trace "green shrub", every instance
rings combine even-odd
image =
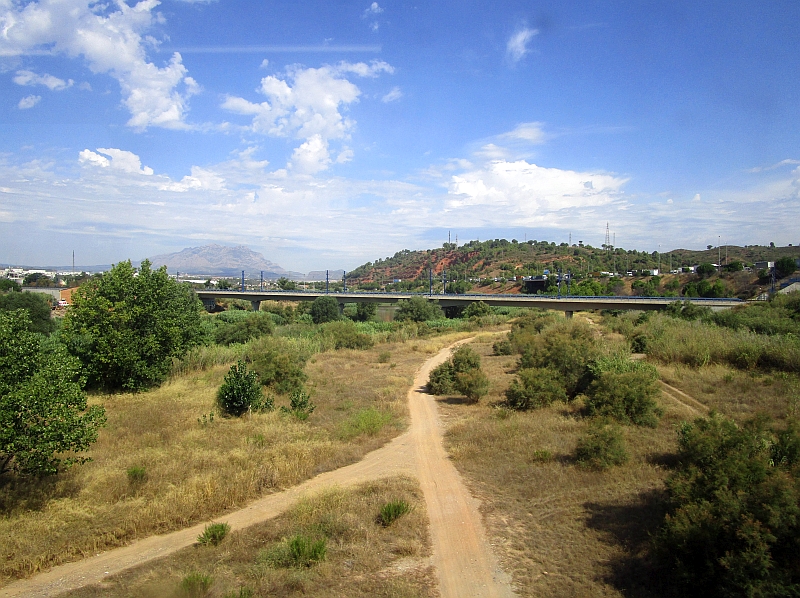
[[[455,374],[451,361],[446,361],[432,370],[428,381],[428,390],[431,394],[439,396],[452,394],[454,391],[454,378]]]
[[[656,378],[652,373],[645,371],[631,371],[623,372],[607,371],[601,373],[597,379],[592,382],[587,391],[586,408],[589,415],[599,415],[611,417],[623,423],[630,423],[641,426],[656,427],[662,411],[658,408],[655,398],[658,392]]]
[[[338,320],[340,316],[338,301],[333,297],[328,295],[324,295],[316,298],[312,304],[309,312],[314,324],[319,324]]]
[[[356,303],[355,320],[362,322],[366,322],[374,319],[377,313],[377,303],[369,302]]]
[[[628,456],[620,428],[615,424],[601,418],[591,421],[585,433],[579,439],[576,451],[576,460],[586,466],[598,469],[606,469],[612,466],[623,464],[628,460]]]
[[[686,593],[710,596],[793,596],[800,592],[800,564],[797,559],[800,534],[800,489],[796,448],[800,443],[797,426],[793,424],[781,433],[769,428],[764,419],[755,419],[741,426],[715,412],[707,418],[700,418],[681,427],[679,434],[678,467],[667,479],[668,511],[656,541],[657,552],[673,570],[681,590]]]
[[[131,484],[140,484],[146,481],[147,477],[146,468],[143,466],[132,466],[126,470],[128,479]]]
[[[260,401],[262,393],[257,374],[248,370],[245,362],[237,361],[227,373],[217,394],[217,402],[222,412],[230,416],[239,417],[250,409],[252,404]]]
[[[399,499],[401,500],[392,500],[382,506],[378,517],[379,521],[384,527],[388,527],[396,520],[410,511],[411,507],[406,501]]]
[[[250,408],[252,412],[259,413],[263,413],[273,411],[275,407],[274,398],[272,394],[262,392],[260,396],[251,403]]]
[[[480,355],[473,349],[466,345],[462,345],[453,352],[450,360],[453,366],[453,371],[456,373],[464,373],[481,367],[481,362]]]
[[[209,575],[204,574],[197,572],[192,572],[185,576],[181,582],[180,587],[183,595],[189,598],[202,598],[208,595],[213,583],[213,578]]]
[[[359,332],[355,324],[351,320],[331,322],[323,326],[323,333],[333,339],[334,349],[340,349],[345,348],[352,349],[365,350],[371,348],[374,343],[371,335],[365,333]]]
[[[306,359],[287,339],[271,337],[265,337],[254,342],[248,351],[247,356],[252,368],[257,374],[261,384],[275,388],[279,393],[286,394],[302,386],[306,379],[304,371]]]
[[[397,304],[397,309],[394,315],[394,321],[405,321],[424,322],[430,320],[434,320],[442,317],[442,312],[437,303],[428,300],[423,297],[413,297],[407,300],[400,300]]]
[[[197,539],[198,543],[205,545],[210,545],[215,546],[219,545],[226,536],[230,530],[230,525],[226,523],[211,523],[205,527],[204,531]]]
[[[378,358],[378,363],[387,363],[390,361],[391,357],[391,353],[388,351],[383,351],[379,353]]]
[[[488,393],[489,387],[489,380],[485,373],[480,369],[472,369],[465,372],[458,372],[455,376],[454,387],[456,391],[472,401],[478,401]]]
[[[309,567],[325,559],[327,550],[327,543],[324,537],[316,540],[303,534],[298,534],[263,552],[259,556],[259,560],[275,568],[284,568],[293,567],[298,568]]]
[[[497,356],[507,355],[511,355],[513,352],[513,348],[510,341],[506,339],[493,343],[493,354]]]
[[[274,329],[273,321],[270,314],[254,313],[249,313],[245,312],[248,316],[234,323],[224,323],[216,328],[214,335],[215,343],[226,346],[236,343],[244,343],[253,338],[257,338],[272,333]]]
[[[49,296],[39,293],[11,291],[7,293],[0,293],[0,312],[8,312],[19,309],[23,309],[27,311],[29,320],[28,329],[32,332],[36,332],[44,334],[50,334],[55,328],[55,322],[51,316],[51,306]]]
[[[316,407],[310,400],[310,396],[303,389],[295,389],[290,395],[290,405],[288,408],[284,406],[281,407],[281,411],[292,415],[301,420],[307,420],[310,415],[312,414]]]
[[[517,376],[506,391],[506,403],[508,407],[517,410],[525,410],[547,406],[556,401],[567,401],[568,399],[562,380],[558,373],[546,368],[527,368],[519,371]]]
[[[466,318],[481,317],[492,314],[492,308],[483,301],[479,301],[471,303],[464,309],[463,313],[463,317]]]

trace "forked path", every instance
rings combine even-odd
[[[478,597],[513,597],[508,578],[500,569],[488,543],[476,502],[469,493],[460,476],[444,451],[442,429],[433,397],[424,391],[431,370],[448,358],[450,350],[467,339],[444,349],[424,363],[416,374],[408,395],[411,423],[410,429],[383,447],[370,453],[357,463],[319,475],[293,488],[264,497],[239,510],[217,518],[228,523],[234,531],[271,519],[289,508],[304,494],[330,486],[345,486],[400,474],[417,475],[424,493],[429,518],[433,549],[433,560],[443,598]],[[173,553],[195,543],[206,524],[202,524],[167,534],[145,538],[130,545],[78,561],[59,566],[29,579],[16,581],[0,589],[0,597],[53,597],[64,592],[102,581],[106,577]]]

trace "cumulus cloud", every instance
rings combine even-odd
[[[506,50],[506,55],[512,64],[516,64],[530,51],[528,47],[529,42],[538,34],[538,30],[524,27],[515,32],[507,41]]]
[[[378,32],[380,25],[377,19],[378,15],[384,12],[384,9],[376,2],[372,2],[363,13],[362,18],[370,20],[370,29],[374,32]]]
[[[0,21],[2,28],[0,39],[0,56],[20,56],[45,53],[85,58],[94,74],[107,73],[120,83],[124,104],[131,114],[128,125],[140,129],[155,126],[170,128],[186,128],[185,118],[188,98],[199,91],[197,83],[188,75],[180,55],[175,52],[166,65],[159,67],[146,59],[145,44],[154,41],[144,34],[161,15],[152,13],[159,0],[142,0],[132,6],[125,2],[99,3],[88,0],[41,0],[27,3],[0,2]],[[48,85],[45,81],[36,81],[37,75],[18,74],[21,79]],[[55,77],[48,82],[58,85]]]
[[[33,107],[41,100],[41,96],[35,95],[30,95],[21,99],[18,104],[18,108],[21,110],[29,109]]]
[[[297,172],[305,174],[313,174],[323,170],[327,169],[331,162],[327,143],[322,139],[321,135],[317,134],[295,149],[290,162],[289,167]]]
[[[109,168],[110,170],[132,174],[139,174],[148,176],[153,175],[153,169],[147,166],[143,167],[139,156],[131,152],[114,148],[97,148],[97,153],[87,149],[82,150],[79,154],[79,163],[101,168]]]
[[[217,191],[222,191],[225,187],[225,179],[213,170],[193,166],[191,169],[191,175],[184,176],[180,182],[170,182],[160,185],[159,189],[165,191],[170,191],[183,193],[194,190]]]
[[[618,199],[622,188],[627,180],[610,174],[599,172],[582,172],[543,167],[520,160],[516,161],[494,160],[479,168],[452,177],[448,189],[451,196],[449,204],[451,208],[479,206],[483,209],[500,210],[504,217],[517,219],[521,224],[545,221],[561,210],[607,205]]]
[[[29,70],[19,70],[13,80],[17,85],[26,86],[42,85],[47,87],[52,91],[59,91],[70,87],[75,83],[71,78],[67,81],[48,74],[39,75]]]
[[[403,96],[402,92],[398,86],[394,86],[388,93],[382,97],[382,102],[389,103],[398,100]]]

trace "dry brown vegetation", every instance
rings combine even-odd
[[[144,393],[95,396],[92,400],[105,404],[109,422],[91,451],[92,462],[53,478],[39,481],[12,480],[0,488],[0,556],[0,583],[34,574],[44,568],[86,556],[156,533],[161,533],[215,517],[258,496],[291,486],[320,472],[351,463],[403,430],[407,413],[405,395],[419,364],[430,354],[465,334],[452,334],[423,340],[381,344],[366,352],[345,350],[314,355],[307,367],[308,385],[318,409],[306,423],[276,412],[233,418],[209,417],[215,407],[215,394],[228,367],[219,365],[180,374],[156,390]],[[277,397],[276,405],[289,403],[285,397]]]
[[[667,472],[664,464],[675,451],[675,427],[687,414],[685,407],[665,398],[660,402],[665,412],[657,428],[622,427],[631,458],[627,464],[602,472],[581,467],[574,458],[578,438],[588,424],[580,413],[580,405],[559,403],[529,412],[514,412],[499,406],[514,374],[516,356],[492,356],[492,338],[485,336],[472,345],[482,354],[483,367],[492,381],[490,395],[479,404],[467,403],[455,397],[443,398],[440,404],[449,427],[446,446],[474,494],[481,500],[489,534],[497,548],[502,565],[511,574],[519,596],[583,596],[658,595],[664,588],[649,591],[648,534],[656,529],[662,515],[660,495]]]
[[[352,489],[331,489],[301,500],[289,511],[270,521],[230,535],[217,547],[190,547],[172,557],[147,564],[108,579],[101,583],[64,595],[74,598],[107,597],[185,597],[193,595],[181,587],[183,580],[192,573],[210,577],[211,582],[207,593],[196,592],[196,596],[285,596],[302,594],[319,597],[355,597],[416,598],[435,596],[435,580],[429,561],[430,547],[424,501],[417,482],[407,478],[390,478],[368,483]],[[325,560],[307,567],[284,567],[271,564],[268,555],[289,538],[298,534],[327,539]],[[393,500],[405,500],[412,508],[386,528],[377,519],[382,506]]]

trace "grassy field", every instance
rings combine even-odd
[[[138,394],[99,395],[91,398],[105,406],[109,422],[90,451],[93,461],[53,478],[41,480],[11,480],[0,488],[0,583],[31,575],[46,567],[80,558],[156,533],[164,532],[216,517],[257,497],[287,487],[319,473],[355,461],[404,429],[407,415],[405,396],[417,367],[432,353],[466,334],[459,333],[398,343],[384,343],[366,351],[341,350],[315,354],[306,366],[308,388],[318,409],[304,423],[277,411],[225,419],[216,414],[215,395],[228,366],[212,365],[206,369],[186,368],[158,389]],[[287,397],[276,397],[276,405],[287,404]]]
[[[430,548],[424,502],[416,481],[406,478],[391,478],[368,483],[351,489],[332,489],[302,500],[288,512],[273,520],[230,535],[217,546],[197,546],[185,549],[174,556],[133,569],[98,584],[64,595],[72,598],[123,597],[183,598],[207,596],[231,597],[308,595],[318,597],[350,597],[419,598],[436,596],[433,571],[429,563]],[[285,558],[285,548],[292,539],[299,536],[325,544],[325,557],[319,561],[300,562]],[[411,509],[388,526],[382,525],[378,519],[383,506],[392,501],[403,501]]]

